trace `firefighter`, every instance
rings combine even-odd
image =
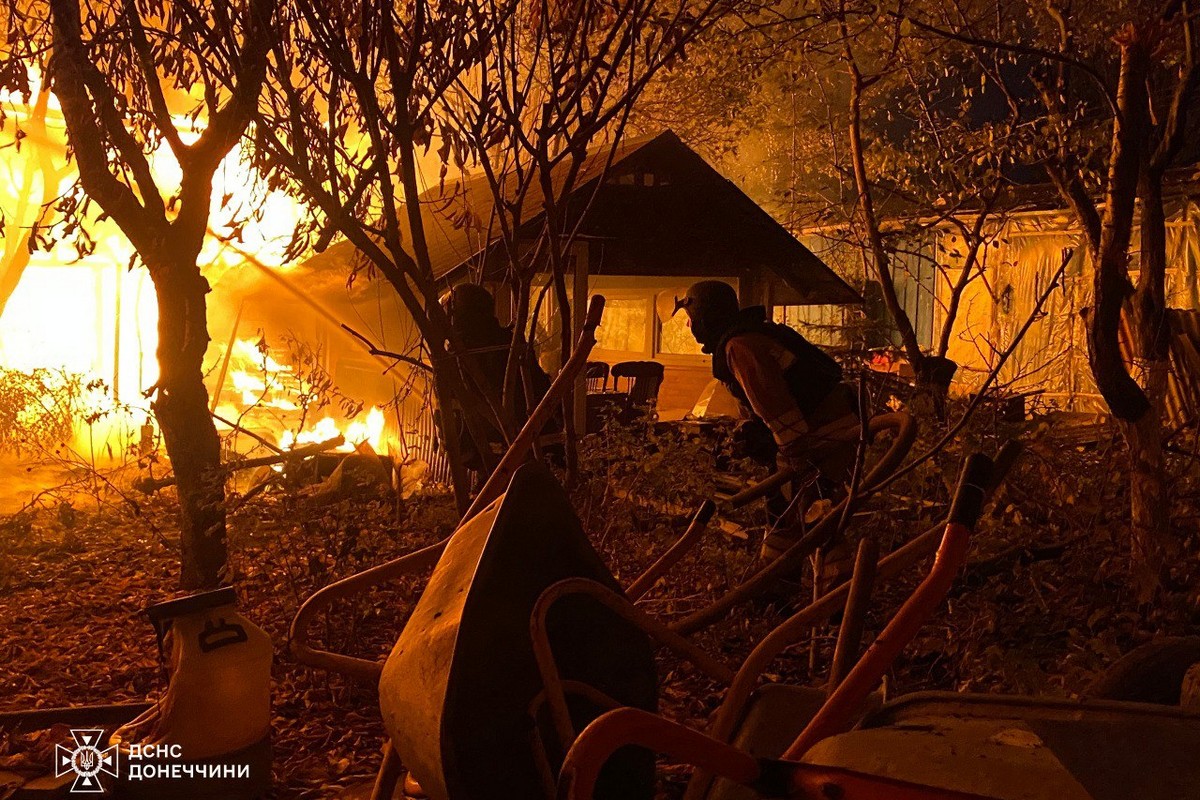
[[[821,510],[835,504],[849,480],[854,461],[860,424],[855,409],[854,392],[842,382],[842,368],[829,356],[791,328],[768,320],[764,306],[741,308],[735,288],[722,281],[708,280],[695,283],[675,305],[686,312],[694,338],[712,358],[712,375],[726,386],[750,421],[740,426],[739,440],[761,461],[799,470],[801,477],[792,489],[803,494],[794,502],[786,502],[793,510],[763,541],[762,558],[775,559],[798,538],[807,509]],[[842,540],[826,548],[823,583],[843,577],[850,566],[848,546]]]
[[[501,409],[507,362],[513,335],[512,328],[504,326],[497,320],[494,297],[486,288],[477,284],[461,284],[454,287],[444,305],[457,338],[466,349],[465,358],[470,358],[487,385],[487,397],[494,409]],[[490,418],[480,418],[479,427],[488,432],[486,443],[475,443],[461,415],[468,412],[456,407],[455,414],[459,448],[465,466],[476,472],[486,471],[503,452],[503,436]],[[529,358],[534,405],[550,386],[550,379],[533,358]],[[518,423],[525,421],[528,406],[524,392],[519,385],[514,398],[514,409]],[[474,385],[463,368],[460,375],[467,386]]]

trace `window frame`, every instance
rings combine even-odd
[[[682,354],[674,353],[666,353],[661,350],[662,338],[662,329],[664,324],[655,312],[653,321],[654,325],[653,357],[666,365],[685,366],[699,366],[708,364],[711,360],[711,356],[701,353]]]

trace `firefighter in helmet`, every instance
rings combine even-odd
[[[454,332],[466,351],[459,355],[460,376],[465,386],[474,386],[464,362],[469,358],[477,372],[487,383],[485,400],[495,409],[502,409],[507,363],[514,336],[513,327],[501,325],[496,315],[495,302],[492,292],[480,285],[467,283],[454,286],[443,304]],[[503,453],[504,437],[491,418],[479,415],[476,428],[486,433],[487,441],[474,442],[463,415],[474,412],[456,406],[453,415],[453,434],[443,431],[443,435],[454,435],[465,466],[474,472],[487,472]],[[537,403],[549,388],[550,380],[526,348],[525,352],[533,394],[533,404]],[[529,408],[524,391],[516,391],[513,400],[513,410],[519,425],[527,418]],[[555,430],[560,423],[552,421],[548,427]]]
[[[837,501],[851,475],[860,425],[852,390],[842,382],[842,369],[833,359],[793,329],[768,320],[764,306],[741,308],[735,288],[723,281],[707,280],[693,284],[675,306],[686,311],[693,336],[712,357],[712,375],[727,387],[749,421],[739,428],[739,438],[757,460],[799,470],[800,477],[792,490],[802,493],[791,505],[791,511],[763,542],[762,557],[774,560],[796,541],[808,508],[821,509]],[[843,576],[849,566],[849,549],[843,541],[825,549],[824,581]]]

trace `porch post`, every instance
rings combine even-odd
[[[583,328],[589,297],[588,285],[589,279],[589,252],[592,244],[587,240],[575,242],[574,248],[574,268],[572,286],[572,341],[577,341]],[[581,435],[585,432],[586,418],[586,370],[581,370],[575,381],[574,398],[574,407],[575,429]],[[563,354],[563,364],[570,355]]]

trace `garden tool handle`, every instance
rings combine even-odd
[[[846,730],[867,697],[901,652],[944,600],[958,572],[966,561],[972,529],[980,513],[990,485],[994,465],[991,459],[981,454],[972,454],[964,465],[941,542],[931,571],[903,605],[864,655],[783,755],[786,760],[798,760],[817,742]]]
[[[728,741],[742,717],[764,671],[783,650],[796,642],[813,627],[825,621],[837,610],[843,608],[850,589],[850,583],[844,583],[792,616],[769,633],[752,651],[739,669],[734,681],[730,684],[709,728],[709,734],[720,741]],[[944,531],[943,526],[933,526],[881,559],[878,564],[877,583],[890,580],[910,569],[933,553]],[[994,469],[988,486],[989,498],[1006,476],[1022,450],[1019,440],[1010,440],[1003,445],[994,458]],[[705,797],[709,782],[696,775],[689,784],[684,800],[694,800]]]
[[[548,620],[552,607],[566,596],[587,596],[638,629],[657,645],[664,646],[688,660],[708,676],[726,683],[734,678],[733,670],[637,607],[624,596],[590,579],[575,577],[561,580],[545,589],[535,603],[530,620],[530,638],[553,724],[562,747],[567,748],[576,737],[564,689],[565,682],[560,674],[550,639]]]

